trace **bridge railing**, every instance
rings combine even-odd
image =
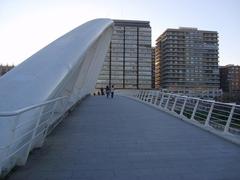
[[[5,141],[1,141],[0,148],[0,161],[1,159],[0,166],[1,164],[0,170],[3,174],[8,171],[9,168],[14,165],[24,165],[26,161],[30,151],[34,148],[41,147],[47,135],[63,118],[69,108],[69,104],[67,104],[68,97],[66,95],[65,97],[61,97],[38,104],[26,107],[15,111],[9,112],[0,112],[0,124],[2,129],[6,131],[5,136],[6,134]],[[10,140],[7,138],[10,137]]]
[[[224,137],[230,137],[232,141],[240,143],[240,106],[235,104],[225,103],[218,102],[210,100],[205,100],[198,98],[183,96],[176,94],[167,93],[159,91],[153,90],[140,90],[136,91],[130,91],[127,95],[160,109],[186,121],[191,122],[196,125],[204,128]]]

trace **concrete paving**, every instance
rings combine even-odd
[[[74,112],[59,125],[47,139],[43,147],[32,152],[25,166],[18,168],[7,178],[11,180],[21,179],[28,180],[44,180],[46,179],[57,180],[149,180],[233,180],[240,179],[240,147],[205,131],[149,106],[137,102],[123,97],[116,97],[113,99],[108,99],[104,97],[88,97],[78,106]]]

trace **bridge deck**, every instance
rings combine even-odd
[[[33,151],[24,167],[20,167],[8,177],[12,180],[15,179],[52,179],[76,179],[86,180],[90,179],[103,180],[124,180],[129,179],[134,180],[169,179],[173,180],[178,179],[202,180],[207,179],[239,179],[240,175],[240,148],[218,137],[160,111],[148,106],[123,97],[117,97],[114,99],[107,99],[104,97],[87,97],[70,116],[61,123],[47,139],[44,145],[41,149]]]

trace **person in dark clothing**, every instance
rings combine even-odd
[[[106,95],[108,99],[110,93],[110,89],[109,86],[106,86]]]
[[[103,97],[104,95],[104,89],[102,87],[100,88],[101,94]]]
[[[115,97],[114,96],[114,85],[112,85],[111,90],[111,98]]]

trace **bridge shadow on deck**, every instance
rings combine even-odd
[[[47,179],[102,180],[163,180],[176,180],[180,179],[199,180],[209,179],[213,180],[223,179],[234,180],[240,178],[240,147],[233,144],[167,114],[151,107],[126,98],[117,96],[113,99],[96,96],[85,99],[53,132],[46,140],[44,146],[40,149],[33,151],[26,165],[19,168],[9,176],[9,180],[18,179],[30,180]]]

